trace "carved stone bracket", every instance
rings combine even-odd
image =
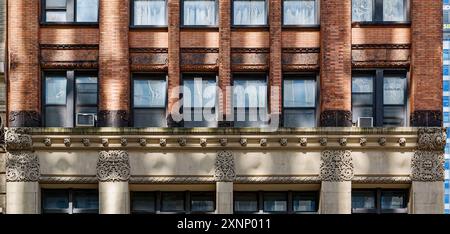
[[[411,164],[411,177],[412,181],[432,182],[439,181],[444,181],[444,153],[437,151],[431,151],[417,150],[414,154]]]
[[[234,163],[234,159],[233,155],[231,151],[219,151],[217,155],[215,165],[215,171],[214,176],[216,181],[223,182],[231,182],[235,180],[236,176]]]
[[[337,181],[335,182],[344,181],[351,181],[354,175],[353,168],[354,170],[351,152],[350,150],[327,150],[322,152],[321,157],[320,177],[322,181]]]
[[[29,128],[10,128],[6,130],[5,138],[5,142],[6,148],[8,151],[15,150],[31,150],[32,146],[32,139],[30,133],[31,129]]]
[[[113,150],[109,151],[100,151],[98,160],[97,165],[97,177],[100,182],[125,182],[129,180],[131,171],[128,154],[126,151],[118,150]]]
[[[40,173],[39,161],[37,155],[31,151],[15,151],[11,152],[6,152],[6,182],[34,182],[39,181]]]
[[[432,150],[443,151],[445,147],[446,143],[446,134],[445,129],[441,128],[420,128],[418,131],[418,149],[421,150]]]

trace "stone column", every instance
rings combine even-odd
[[[130,213],[130,202],[129,189],[130,167],[128,154],[126,151],[114,150],[109,151],[100,151],[97,166],[97,177],[99,181],[99,210],[101,214],[126,214]]]
[[[321,159],[320,177],[322,181],[320,196],[320,214],[351,214],[351,196],[352,186],[351,181],[353,177],[353,165],[351,151],[347,150],[327,150],[322,152]]]
[[[99,28],[100,32],[99,57],[99,103],[98,126],[103,127],[127,127],[129,124],[130,79],[128,35],[129,27],[129,0],[100,0]]]
[[[235,178],[234,156],[231,151],[219,151],[216,159],[215,168],[216,190],[216,214],[233,214],[233,182]]]
[[[445,130],[440,128],[423,128],[419,130],[418,146],[411,161],[411,177],[412,181],[411,196],[410,213],[419,214],[444,214],[444,190],[443,186],[444,176],[444,150],[446,138]]]
[[[5,140],[6,148],[7,149],[6,156],[6,214],[36,214],[40,213],[40,195],[39,184],[40,170],[38,158],[32,149],[32,140],[29,134],[30,129],[22,128],[15,128],[6,130]]]
[[[321,89],[321,107],[320,126],[325,127],[345,127],[352,126],[351,101],[351,74],[352,70],[351,59],[351,47],[352,41],[351,34],[352,30],[351,25],[351,0],[321,0],[320,5],[320,14],[327,17],[321,17],[321,57],[320,61]]]

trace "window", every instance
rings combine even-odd
[[[45,127],[63,127],[86,126],[95,126],[96,122],[96,117],[98,106],[98,84],[96,72],[72,71],[45,72],[43,85],[44,93],[43,107],[44,119],[44,123]]]
[[[134,213],[211,213],[215,212],[215,196],[214,192],[195,192],[191,191],[181,192],[161,192],[131,192],[131,212]]]
[[[184,127],[217,127],[216,106],[216,75],[183,75],[183,84],[184,88],[183,93],[183,111]]]
[[[234,192],[234,213],[243,213],[247,214],[254,213],[317,213],[318,209],[318,192],[290,192]]]
[[[44,22],[51,23],[98,23],[98,18],[99,0],[43,0],[43,12],[42,16]]]
[[[283,0],[283,25],[315,25],[319,24],[318,13],[318,0]]]
[[[134,26],[167,26],[167,5],[166,0],[131,0],[132,7],[132,11],[131,24]]]
[[[316,81],[315,76],[291,75],[285,77],[283,83],[283,121],[284,127],[316,127],[316,97],[317,99],[316,90]]]
[[[99,202],[98,199],[98,191],[85,189],[81,190],[76,190],[46,189],[42,189],[42,213],[65,213],[69,214],[82,213],[98,213]]]
[[[261,127],[266,126],[268,122],[267,101],[267,85],[266,76],[263,74],[256,74],[248,75],[240,74],[234,76],[233,83],[233,94],[234,116],[235,114],[234,123],[234,127]]]
[[[167,84],[165,75],[143,74],[135,74],[133,81],[133,117],[134,127],[167,127],[166,114]]]
[[[267,26],[267,17],[268,17],[266,1],[264,0],[233,0],[233,25],[238,26]]]
[[[182,25],[187,26],[216,26],[218,22],[218,11],[217,13],[218,6],[218,2],[215,0],[183,0],[183,8]]]
[[[368,117],[373,119],[374,126],[379,127],[401,127],[406,126],[406,112],[407,86],[406,73],[401,71],[396,71],[378,70],[375,72],[354,72],[352,79],[352,104],[353,122],[356,123],[362,118]]]
[[[352,212],[355,213],[407,213],[408,194],[406,190],[395,190],[375,189],[373,190],[356,190],[352,191]]]
[[[409,22],[409,0],[352,0],[352,20],[355,22]]]

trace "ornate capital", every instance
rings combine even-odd
[[[30,133],[31,129],[29,128],[10,128],[6,130],[5,138],[5,142],[6,148],[8,151],[13,150],[31,150],[32,146],[32,139]]]
[[[215,172],[214,176],[216,181],[223,182],[233,182],[236,177],[235,169],[234,164],[234,159],[233,155],[231,151],[219,151],[217,155],[215,165]]]
[[[130,171],[129,157],[127,151],[117,150],[113,150],[109,151],[100,151],[98,160],[97,165],[97,177],[99,181],[104,182],[117,182],[121,181],[124,182],[128,181],[130,177]]]
[[[11,152],[6,152],[6,180],[9,182],[34,182],[39,181],[40,174],[40,170],[39,163],[37,155],[30,151],[15,151]]]
[[[322,181],[351,181],[354,175],[353,168],[352,156],[350,150],[327,150],[322,152],[321,157],[320,177]]]
[[[411,179],[414,181],[432,182],[435,181],[444,181],[444,153],[439,151],[431,151],[417,150],[414,154],[411,164]]]
[[[420,128],[418,131],[418,149],[421,150],[430,150],[443,151],[445,147],[446,143],[446,134],[445,129],[441,128]]]

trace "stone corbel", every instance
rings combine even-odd
[[[354,176],[354,169],[351,151],[349,150],[327,150],[322,152],[321,157],[320,175],[320,179],[323,181],[339,182],[346,181],[351,181]]]
[[[234,157],[231,151],[219,151],[216,158],[215,166],[215,170],[214,177],[217,182],[232,182],[234,181],[236,177],[234,161]]]

